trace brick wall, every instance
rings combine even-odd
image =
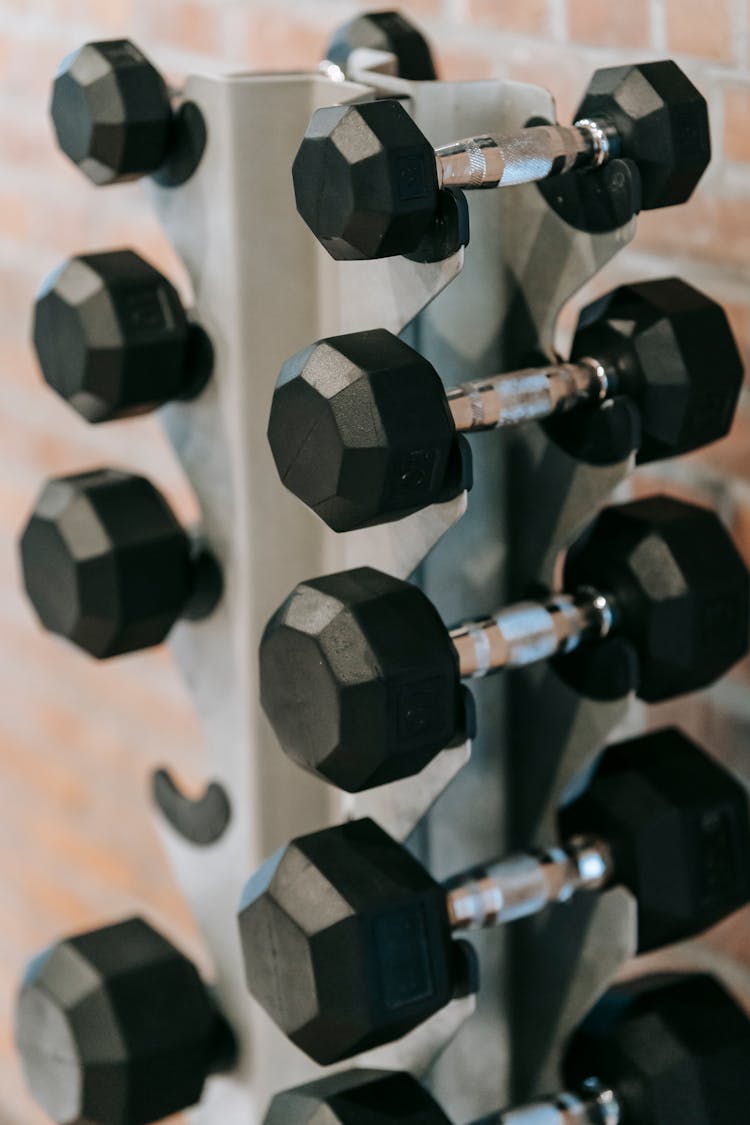
[[[147,813],[147,782],[155,763],[176,762],[187,783],[201,778],[201,743],[188,699],[164,652],[137,655],[100,668],[39,632],[19,592],[14,538],[44,475],[108,463],[134,463],[159,481],[184,517],[194,514],[186,485],[153,419],[90,429],[42,387],[28,348],[28,327],[34,290],[45,273],[69,253],[131,244],[179,279],[181,271],[136,186],[95,192],[54,150],[45,112],[50,78],[61,56],[87,39],[131,35],[170,73],[178,76],[195,66],[306,67],[318,59],[329,31],[359,7],[347,0],[245,0],[1,0],[0,9],[0,598],[3,705],[0,709],[0,952],[0,1123],[34,1125],[42,1119],[28,1103],[12,1056],[9,1024],[13,992],[24,957],[54,935],[143,909],[194,953],[198,947],[189,918],[164,864]],[[591,291],[602,291],[621,279],[679,273],[726,304],[745,353],[750,360],[750,5],[744,0],[631,0],[625,5],[597,0],[416,0],[400,5],[430,33],[444,77],[509,77],[545,84],[558,94],[560,120],[568,121],[587,77],[599,65],[674,55],[709,98],[713,127],[715,160],[695,199],[685,208],[643,215],[636,244],[595,281]],[[710,500],[732,525],[750,562],[750,399],[745,395],[732,437],[711,450],[639,475],[637,490],[663,486]],[[750,725],[747,667],[678,712],[690,730],[750,776],[743,747]],[[699,949],[700,956],[720,956],[742,982],[750,947],[746,915],[723,924]],[[676,717],[677,707],[663,707],[658,719]]]

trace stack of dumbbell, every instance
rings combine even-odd
[[[485,862],[442,883],[372,819],[358,819],[299,837],[281,849],[248,881],[238,914],[249,990],[293,1043],[319,1065],[334,1065],[402,1037],[479,983],[472,947],[459,936],[472,929],[509,924],[571,898],[624,886],[636,902],[639,953],[695,936],[750,901],[750,819],[746,790],[717,761],[678,730],[662,729],[606,747],[582,790],[558,810],[558,839],[544,848]],[[416,775],[443,750],[473,737],[477,718],[466,680],[548,659],[569,688],[590,699],[668,700],[713,684],[746,653],[750,607],[749,574],[716,514],[665,495],[603,509],[567,552],[560,591],[505,607],[477,606],[477,618],[448,627],[419,587],[367,567],[300,582],[269,622],[260,644],[261,702],[286,755],[327,783],[354,794]],[[743,374],[738,352],[722,308],[682,280],[673,278],[620,287],[582,312],[570,355],[446,389],[429,361],[381,328],[319,340],[284,364],[273,399],[268,438],[282,482],[338,533],[400,519],[457,496],[471,481],[469,433],[541,421],[549,438],[572,456],[600,466],[634,455],[639,463],[677,456],[721,438],[731,424]],[[434,151],[399,100],[385,98],[316,112],[292,170],[299,213],[336,259],[433,258],[465,227],[465,190],[539,181],[553,205],[593,210],[594,226],[622,205],[606,172],[613,161],[626,162],[637,209],[677,205],[691,196],[709,160],[706,102],[673,62],[597,71],[572,126],[533,125],[514,137],[482,135]],[[16,1034],[31,1090],[55,1122],[142,1125],[197,1102],[208,1074],[231,1068],[237,1051],[232,1032],[192,965],[145,922],[135,919],[61,941],[31,962],[19,997]],[[178,618],[207,616],[222,594],[217,562],[179,524],[156,489],[141,476],[107,469],[48,482],[20,540],[25,586],[42,624],[100,659],[158,644]],[[562,1064],[563,1093],[481,1119],[517,1125],[729,1125],[741,1119],[750,1093],[750,1023],[726,991],[707,975],[636,978],[609,989],[571,1037]],[[132,252],[73,257],[44,284],[37,302],[33,340],[46,381],[91,423],[121,418],[200,393],[211,374],[213,348],[165,278]],[[64,62],[55,83],[53,114],[61,147],[100,185],[151,173],[176,186],[192,174],[202,154],[206,134],[196,106],[175,106],[160,75],[131,43],[90,44]],[[430,1094],[408,1073],[354,1069],[278,1094],[267,1113],[267,1125],[449,1121]],[[340,66],[352,45],[392,49],[405,77],[432,78],[428,48],[399,17],[387,14],[353,21],[328,54]]]

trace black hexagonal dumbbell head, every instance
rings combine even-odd
[[[678,456],[705,446],[725,436],[731,427],[743,378],[743,364],[727,317],[720,305],[682,280],[674,278],[622,286],[581,311],[570,360],[579,362],[585,357],[601,357],[609,373],[608,399],[624,396],[637,408],[638,422],[637,462],[641,464]],[[614,441],[608,448],[605,409],[576,409],[551,415],[545,424],[548,435],[573,456],[599,463],[611,462],[624,452]]]
[[[565,589],[579,589],[597,581],[601,589],[607,584],[621,608],[611,634],[599,645],[581,645],[574,651],[555,657],[554,666],[559,675],[576,690],[595,698],[617,698],[619,684],[636,690],[640,698],[652,703],[699,690],[716,681],[747,653],[750,616],[747,569],[729,535],[713,511],[664,496],[657,496],[604,510],[567,553],[563,575]]]
[[[523,131],[523,155],[519,155],[519,138],[484,135],[434,149],[399,101],[389,99],[316,110],[292,168],[298,212],[321,243],[337,259],[369,259],[415,253],[436,218],[440,188],[459,189],[483,188],[536,181],[574,169],[589,170],[615,157],[626,157],[638,167],[642,207],[649,209],[683,203],[693,191],[710,160],[710,139],[706,102],[674,62],[667,61],[599,70],[593,77],[573,127],[537,126]]]
[[[43,488],[19,543],[25,590],[43,626],[100,659],[161,644],[179,616],[195,620],[206,616],[214,607],[221,593],[221,576],[214,558],[202,545],[195,548],[163,497],[147,479],[122,471],[104,469],[50,480]]]
[[[326,1065],[402,1036],[448,1003],[457,989],[444,888],[405,850],[371,820],[360,820],[302,837],[277,852],[246,885],[240,910],[240,930],[250,991],[290,1039],[317,1062]]]
[[[571,1039],[561,1065],[565,1081],[574,1088],[594,1075],[617,1095],[622,1121],[650,1125],[679,1121],[681,1125],[732,1125],[745,1114],[750,1094],[750,1031],[747,1016],[716,979],[703,974],[665,976],[657,974],[616,986],[605,994]]]
[[[551,903],[568,901],[574,893],[600,891],[623,884],[636,896],[639,953],[695,935],[750,901],[750,821],[747,795],[742,785],[694,744],[675,731],[668,730],[607,748],[584,794],[559,814],[565,833],[557,846],[479,865],[439,886],[408,852],[371,820],[360,820],[298,838],[271,858],[247,884],[240,910],[240,927],[249,989],[290,1039],[319,1063],[331,1063],[404,1035],[448,1003],[457,989],[452,976],[453,933],[511,922],[539,912]]]
[[[172,399],[193,397],[204,387],[212,368],[212,348],[205,331],[189,322],[177,292],[166,277],[133,251],[122,250],[72,257],[46,279],[36,299],[33,334],[36,351],[45,382],[89,422],[98,422],[145,413]]]
[[[275,1095],[262,1125],[397,1125],[452,1125],[437,1103],[412,1075],[402,1072],[355,1069],[332,1075]]]
[[[438,752],[471,736],[471,709],[458,681],[553,656],[555,669],[576,690],[595,699],[619,698],[634,690],[651,703],[711,684],[748,651],[748,573],[727,532],[711,511],[667,497],[654,497],[605,510],[569,552],[565,572],[565,594],[506,607],[483,621],[466,622],[449,632],[419,588],[367,567],[300,583],[267,624],[260,646],[261,702],[285,752],[302,767],[347,791],[358,791],[419,772]]]
[[[127,40],[88,43],[62,61],[54,82],[51,109],[52,118],[60,148],[95,184],[102,185],[136,178],[156,170],[166,158],[172,121],[172,109],[166,84],[157,70],[134,44]]]
[[[503,428],[546,418],[549,435],[573,455],[601,462],[621,460],[633,447],[600,436],[613,405],[626,397],[639,422],[631,437],[639,441],[639,462],[675,456],[706,445],[726,434],[733,419],[743,375],[742,363],[726,315],[717,303],[676,278],[621,287],[582,311],[569,364],[553,363],[461,384],[446,391],[433,365],[397,337],[382,329],[326,338],[294,355],[282,368],[274,394],[267,435],[282,483],[338,532],[396,519],[453,496],[465,486],[457,434]]]
[[[391,53],[396,57],[399,77],[409,80],[433,80],[437,75],[428,43],[419,30],[407,19],[397,11],[374,11],[357,16],[342,26],[333,36],[326,51],[326,59],[346,73],[349,59],[354,50],[364,48]]]
[[[386,330],[374,330],[325,339],[292,357],[283,367],[274,394],[268,429],[270,446],[282,482],[335,530],[344,531],[396,518],[450,496],[452,479],[461,479],[457,469],[456,430],[439,377],[433,367],[414,350]]]
[[[742,784],[680,731],[670,727],[610,746],[603,754],[585,791],[558,811],[558,826],[563,839],[581,835],[605,838],[611,854],[616,879],[633,893],[638,905],[638,949],[641,953],[700,933],[750,901],[750,824],[747,792]]]
[[[406,111],[395,101],[387,99],[352,107],[343,106],[325,107],[315,112],[293,165],[293,178],[298,212],[331,256],[340,260],[388,257],[415,250],[428,230],[437,209],[439,190],[434,150]]]
[[[447,633],[432,603],[414,587],[370,569],[342,573],[300,584],[267,625],[261,644],[261,702],[284,749],[298,764],[348,791],[357,791],[419,772],[439,749],[466,739],[465,699],[460,684],[457,658]]]
[[[575,120],[592,119],[615,129],[617,153],[635,162],[640,174],[643,209],[647,210],[682,204],[689,199],[706,169],[711,157],[710,133],[706,101],[677,65],[671,60],[601,69],[594,74],[575,116]]]
[[[56,1125],[146,1125],[199,1102],[207,1076],[233,1066],[236,1050],[232,1033],[192,963],[144,920],[132,919],[63,940],[40,953],[27,967],[17,1003],[15,1037],[28,1085],[36,1101]]]
[[[562,1070],[569,1089],[528,1106],[515,1106],[506,1116],[516,1125],[534,1125],[542,1120],[552,1125],[564,1125],[574,1112],[577,1120],[648,1125],[677,1122],[681,1125],[734,1125],[743,1118],[750,1092],[750,1020],[719,982],[706,974],[648,975],[613,987],[602,997],[569,1041]],[[263,1125],[452,1125],[440,1107],[415,1078],[404,1072],[370,1071],[353,1069],[275,1095]],[[501,1125],[507,1114],[501,1112],[484,1118],[474,1125]]]
[[[200,112],[193,103],[185,103],[174,113],[166,83],[156,68],[132,42],[123,39],[88,43],[64,59],[59,68],[53,86],[51,116],[60,148],[95,185],[104,185],[126,181],[157,173],[166,183],[177,184],[185,181],[197,167],[205,146],[205,126]]]

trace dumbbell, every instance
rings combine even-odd
[[[52,479],[44,485],[19,542],[25,590],[44,628],[62,636],[99,659],[147,648],[161,643],[178,618],[201,620],[213,610],[222,593],[222,579],[216,559],[201,542],[191,539],[157,489],[145,477],[107,468]]]
[[[208,1075],[230,1070],[236,1061],[236,1046],[233,1034],[193,964],[143,919],[132,919],[65,939],[41,952],[27,967],[17,1001],[15,1040],[29,1088],[36,1101],[56,1125],[147,1125],[199,1102]]]
[[[680,204],[689,198],[710,161],[711,149],[706,100],[672,60],[597,70],[591,81],[571,127],[538,124],[509,137],[487,133],[434,149],[399,101],[392,98],[316,110],[292,167],[298,213],[333,258],[341,260],[381,258],[415,252],[437,216],[442,189],[483,189],[539,181],[565,172],[598,168],[614,157],[628,159],[636,165],[640,176],[642,208],[651,209]]]
[[[734,1125],[743,1118],[750,1096],[750,1022],[745,1012],[714,977],[695,973],[646,976],[614,986],[604,994],[566,1043],[561,1066],[562,1091],[553,1096],[484,1117],[474,1125],[682,1125]],[[409,1073],[361,1069],[341,1072],[275,1095],[263,1125],[353,1125],[452,1125],[449,1119],[427,1090]]]
[[[137,46],[127,39],[89,42],[65,58],[58,69],[53,85],[51,116],[59,147],[95,185],[107,185],[154,175],[164,183],[175,185],[188,179],[198,165],[205,146],[206,132],[202,116],[193,102],[175,103],[161,74]]]
[[[445,390],[435,368],[415,350],[383,328],[326,338],[294,355],[282,368],[274,393],[268,432],[271,449],[282,482],[337,532],[397,519],[459,493],[464,487],[458,434],[510,427],[536,420],[555,418],[547,433],[573,455],[600,463],[619,461],[637,447],[639,463],[676,456],[716,441],[730,428],[742,382],[743,366],[726,315],[717,303],[677,278],[620,287],[582,311],[569,363],[556,362],[473,381]],[[631,407],[626,411],[610,409],[625,400]]]
[[[482,620],[468,621],[449,631],[426,595],[414,585],[367,567],[301,582],[268,622],[260,646],[261,702],[284,751],[299,765],[340,788],[355,792],[418,773],[444,748],[461,744],[474,733],[473,700],[461,681],[551,658],[556,671],[571,688],[593,699],[616,699],[635,691],[646,702],[657,702],[701,688],[715,681],[747,652],[749,575],[727,531],[712,511],[664,495],[606,508],[566,553],[562,593],[511,605]]]
[[[392,54],[396,59],[399,77],[414,81],[434,80],[437,75],[428,43],[419,30],[398,11],[375,11],[358,15],[338,29],[332,38],[326,51],[324,70],[329,65],[335,66],[343,77],[347,75],[350,56],[356,50],[365,48]]]
[[[566,902],[575,894],[625,886],[636,897],[638,952],[655,949],[700,933],[750,900],[750,820],[746,790],[725,769],[677,730],[667,729],[611,746],[603,754],[585,791],[558,812],[560,845],[478,866],[440,885],[406,849],[369,818],[301,836],[279,850],[246,885],[240,911],[240,929],[249,990],[288,1037],[319,1064],[330,1064],[403,1036],[447,1004],[457,991],[454,935],[535,915],[550,904]]]
[[[169,400],[194,398],[204,387],[211,373],[214,355],[208,336],[198,325],[189,321],[176,290],[167,278],[132,250],[121,250],[103,253],[80,255],[67,260],[44,281],[35,302],[33,340],[45,382],[89,422],[100,422],[149,412]]]

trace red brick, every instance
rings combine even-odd
[[[598,0],[568,0],[568,36],[574,42],[590,43],[610,47],[647,47],[650,42],[650,19],[649,0],[632,0],[628,3],[602,3]]]
[[[99,33],[106,33],[113,37],[119,36],[128,37],[132,34],[132,23],[134,14],[132,0],[84,0],[83,14],[87,21],[94,25]]]
[[[90,219],[89,210],[85,205],[92,197],[93,188],[83,180],[80,184],[81,201],[84,205],[75,200],[71,202],[64,197],[57,200],[54,208],[49,206],[49,201],[42,197],[30,196],[28,203],[32,216],[32,235],[28,242],[61,260],[75,253],[85,251],[89,242],[88,234]]]
[[[489,53],[467,48],[455,47],[442,47],[435,52],[437,69],[441,79],[448,81],[479,80],[490,78],[493,73],[493,60]]]
[[[703,0],[666,0],[667,43],[669,54],[687,54],[712,60],[727,60],[731,58],[733,41],[731,19],[731,6],[728,0],[719,0],[713,3],[707,3]]]
[[[581,100],[591,72],[591,65],[584,53],[574,47],[561,52],[559,45],[535,43],[531,45],[516,46],[496,59],[496,73],[514,80],[544,87],[549,90],[554,100],[558,120],[562,123],[570,123]]]
[[[404,2],[393,6],[406,17],[415,17],[415,23],[422,17],[441,14],[443,7],[443,0],[404,0]],[[368,0],[359,0],[359,6],[365,11],[377,9],[380,5],[374,5]]]
[[[746,194],[739,192],[725,193],[713,185],[701,184],[687,205],[642,212],[638,221],[637,247],[658,251],[666,256],[694,257],[746,270],[750,255],[750,208]]]
[[[476,22],[490,24],[504,31],[542,33],[548,30],[549,22],[549,9],[548,0],[469,0],[469,17]]]
[[[730,433],[723,439],[685,458],[682,464],[689,465],[706,466],[711,473],[743,480],[750,483],[750,412],[743,402],[738,410]]]
[[[71,179],[78,183],[74,167],[62,159],[56,146],[51,125],[45,110],[37,105],[32,113],[20,111],[18,105],[10,102],[0,106],[0,123],[3,139],[3,162],[26,171],[34,170],[37,175],[43,169],[56,176],[69,168],[71,173]]]
[[[748,294],[748,303],[741,303],[737,301],[723,301],[722,303],[728,317],[739,348],[744,360],[746,368],[746,373],[750,378],[750,288]]]
[[[732,530],[737,546],[750,568],[750,502],[738,504],[734,514],[732,525]]]
[[[315,22],[291,17],[288,12],[271,9],[263,9],[242,13],[241,26],[235,41],[228,48],[250,68],[281,70],[311,69],[323,58],[332,29]]]
[[[750,163],[750,85],[730,85],[725,90],[724,147],[726,157],[734,161]]]
[[[54,76],[62,59],[71,51],[80,46],[79,37],[74,37],[65,21],[55,27],[55,34],[43,38],[24,28],[11,42],[3,77],[4,97],[19,96],[39,107],[46,106]]]
[[[219,54],[221,49],[221,8],[209,3],[200,3],[195,0],[160,0],[148,6],[142,34],[144,41],[140,44],[148,54],[150,41],[167,43],[172,47],[180,47],[190,51],[208,54]]]

